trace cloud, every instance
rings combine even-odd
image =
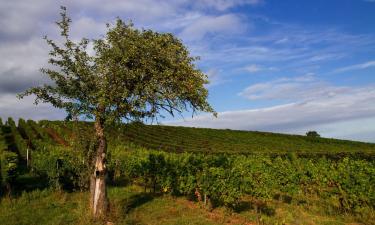
[[[262,4],[264,2],[261,0],[202,0],[200,1],[195,1],[195,4],[201,7],[210,7],[220,11],[223,11],[237,6],[250,5],[254,6]]]
[[[80,1],[66,1],[69,15],[74,19],[71,28],[71,37],[77,40],[83,37],[96,38],[105,33],[106,27],[105,23],[113,21],[116,15],[126,18],[132,18],[137,22],[146,26],[151,26],[188,36],[200,38],[210,34],[218,35],[236,31],[240,25],[240,17],[235,14],[208,14],[202,12],[211,7],[223,9],[245,4],[255,4],[259,1],[208,1],[206,6],[193,4],[190,9],[191,2],[186,0],[179,0],[175,1],[169,0],[156,1],[148,0],[130,0],[125,2],[112,0],[108,1],[104,4],[98,0],[84,0]],[[59,31],[53,22],[59,18],[59,3],[46,0],[37,0],[32,2],[26,1],[6,1],[0,5],[0,55],[4,56],[0,62],[0,94],[8,93],[15,94],[29,87],[41,84],[50,81],[45,77],[41,77],[39,70],[42,66],[46,66],[49,48],[41,37],[46,34],[53,39],[58,38]]]
[[[375,60],[373,61],[369,61],[364,63],[358,64],[353,65],[336,69],[332,72],[335,73],[340,73],[356,70],[366,69],[371,67],[375,67]]]
[[[20,101],[15,98],[16,94],[21,92],[30,87],[50,82],[48,78],[40,74],[39,69],[47,64],[49,47],[41,37],[46,34],[53,39],[59,38],[59,32],[54,22],[59,19],[59,7],[62,3],[46,0],[36,0],[32,2],[26,1],[6,1],[0,5],[0,55],[3,56],[0,62],[0,116],[5,117],[10,116],[30,118],[63,118],[64,111],[54,114],[55,110],[51,106],[43,105],[36,107],[32,104],[32,97]],[[195,35],[198,39],[210,35],[218,35],[235,33],[243,27],[240,15],[227,13],[227,9],[245,5],[256,5],[262,2],[258,0],[206,0],[204,5],[201,1],[173,0],[163,0],[159,1],[147,0],[130,0],[126,1],[108,0],[105,5],[101,0],[84,0],[80,1],[68,1],[64,2],[73,21],[71,25],[71,38],[76,39],[83,37],[95,38],[105,33],[106,28],[105,23],[114,21],[116,15],[124,19],[133,19],[137,27],[142,27],[181,34],[181,37]],[[219,74],[220,69],[210,69],[207,73],[211,82],[211,86],[226,82]]]
[[[107,28],[106,29],[106,24],[100,21],[96,21],[95,19],[87,17],[83,17],[74,21],[71,26],[71,34],[73,34],[73,38],[79,40],[83,37],[96,38],[98,38],[106,32]]]
[[[185,27],[180,34],[180,36],[188,40],[197,40],[201,39],[207,35],[220,33],[223,34],[237,34],[244,31],[243,28],[240,17],[236,15],[232,14],[224,14],[226,15],[214,16],[201,16],[197,18],[190,24]]]
[[[228,82],[228,80],[222,76],[221,77],[220,71],[214,68],[212,68],[207,71],[207,72],[204,73],[208,76],[209,83],[210,82],[207,86],[208,88],[222,84]]]
[[[262,71],[275,71],[278,69],[274,67],[266,67],[256,64],[252,64],[247,66],[246,66],[242,69],[250,73],[256,73]]]
[[[234,68],[238,71],[242,68],[250,66],[250,72],[259,71],[261,65],[272,65],[272,67],[277,67],[277,71],[288,72],[292,74],[298,73],[315,72],[322,72],[317,69],[324,68],[331,63],[340,59],[341,62],[369,51],[374,48],[375,40],[372,35],[358,35],[350,34],[337,30],[323,28],[319,29],[282,24],[275,24],[269,21],[260,23],[256,18],[246,15],[248,18],[242,20],[247,21],[251,21],[249,32],[239,35],[223,35],[216,39],[211,37],[202,41],[190,44],[194,54],[201,56],[205,63],[211,67],[217,65],[221,68]],[[283,39],[283,43],[274,43]]]
[[[244,68],[247,72],[253,73],[258,72],[264,69],[258,65],[254,64],[251,65],[247,66]]]
[[[17,120],[20,118],[38,120],[44,119],[57,120],[61,120],[65,118],[67,114],[63,110],[57,109],[53,107],[49,104],[42,104],[34,105],[34,96],[29,96],[21,100],[17,99],[15,95],[11,94],[2,94],[0,97],[0,117],[4,120],[9,117],[11,117]]]
[[[319,55],[315,55],[313,56],[309,59],[308,60],[312,62],[325,61],[330,60],[343,58],[344,56],[344,54],[336,53],[326,53]]]
[[[44,83],[49,82],[48,78],[41,75],[38,69],[46,65],[48,53],[47,46],[42,39],[29,39],[31,40],[20,42],[18,41],[4,44],[0,44],[0,55],[4,56],[0,62],[0,94],[9,93],[16,94],[32,86]]]
[[[30,36],[37,35],[42,26],[40,22],[49,17],[53,15],[57,15],[58,7],[54,7],[55,3],[53,1],[39,0],[31,1],[2,1],[0,5],[0,40],[27,40]]]
[[[356,137],[359,140],[365,140],[355,135],[363,124],[363,120],[367,119],[374,124],[366,124],[372,128],[367,133],[371,131],[373,133],[366,136],[366,140],[370,139],[375,140],[375,115],[375,106],[373,103],[375,100],[375,90],[374,86],[369,86],[365,87],[348,89],[344,92],[338,93],[332,97],[318,98],[301,102],[296,102],[264,108],[256,109],[232,111],[220,112],[217,119],[209,115],[201,115],[194,118],[183,121],[170,121],[166,124],[186,126],[228,129],[253,130],[288,133],[296,133],[303,134],[307,131],[312,129],[325,131],[324,135],[328,137],[352,138]],[[346,128],[344,132],[340,131],[340,127],[335,128],[335,124],[341,124],[345,122],[352,125]],[[340,89],[340,87],[331,87],[334,89]],[[362,124],[357,121],[362,119]]]
[[[324,98],[332,98],[340,94],[350,91],[350,87],[339,87],[330,85],[325,82],[319,80],[312,74],[308,74],[303,76],[290,78],[286,77],[267,82],[259,83],[252,85],[246,88],[238,94],[241,96],[251,100],[282,100],[303,101]]]

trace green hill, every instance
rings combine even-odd
[[[197,152],[201,153],[256,154],[262,154],[281,155],[293,152],[299,155],[305,155],[311,157],[319,157],[323,155],[333,157],[339,157],[349,155],[364,158],[375,156],[375,144],[362,142],[296,135],[280,134],[276,133],[222,129],[195,128],[157,125],[147,125],[140,123],[133,123],[107,127],[109,145],[110,147],[120,146],[131,143],[141,147],[155,150],[159,150],[171,152]],[[18,149],[24,149],[26,144],[32,148],[41,143],[53,143],[65,146],[72,145],[73,137],[78,135],[85,139],[93,138],[93,122],[81,122],[49,121],[45,120],[37,122],[31,120],[27,121],[21,119],[18,123],[18,126],[14,125],[12,129],[3,125],[2,128],[5,136],[15,136],[8,141],[14,140],[13,145],[20,145]],[[19,150],[21,155],[25,155],[27,153]]]
[[[180,127],[157,125],[145,125],[141,123],[132,123],[108,128],[109,138],[110,144],[115,145],[131,142],[137,145],[151,149],[175,152],[192,152],[215,153],[242,153],[240,154],[263,153],[280,154],[294,152],[301,154],[367,154],[371,154],[375,153],[375,144],[344,140],[310,137],[303,136],[251,131],[230,130],[198,128]],[[56,133],[65,140],[69,140],[69,136],[77,132],[90,134],[92,129],[92,123],[83,122],[41,121],[40,126]]]

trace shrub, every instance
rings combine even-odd
[[[320,133],[319,135],[318,132],[314,131],[308,131],[306,134],[307,137],[311,137],[315,138],[320,137]]]
[[[17,167],[18,161],[18,157],[16,153],[7,151],[2,151],[1,155],[0,156],[0,160],[1,180],[1,184],[10,194],[11,190],[11,187],[16,178],[18,174]]]

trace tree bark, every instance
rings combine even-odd
[[[107,174],[106,161],[106,157],[107,147],[106,138],[104,132],[104,120],[100,118],[96,118],[95,125],[95,132],[98,142],[98,146],[96,154],[94,161],[95,164],[94,169],[92,176],[90,180],[90,190],[91,194],[90,203],[93,215],[96,218],[101,217],[105,217],[107,212],[108,206],[108,202],[106,188],[106,178]]]

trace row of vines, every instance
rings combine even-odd
[[[48,133],[34,121],[30,120],[26,121],[19,118],[18,127],[12,118],[9,118],[3,123],[0,117],[0,189],[0,193],[7,193],[9,196],[15,184],[18,176],[28,172],[29,170],[33,170],[31,163],[32,156],[36,150],[35,154],[50,147],[56,145]]]
[[[18,174],[18,156],[15,150],[16,150],[14,144],[7,144],[12,141],[13,137],[13,133],[14,131],[12,125],[13,120],[9,120],[4,126],[0,117],[0,195],[3,193],[10,193],[10,186],[16,178]]]
[[[130,150],[124,151],[124,147],[112,150],[112,158],[110,162],[110,168],[113,172],[114,179],[124,177],[134,181],[140,178],[145,184],[159,191],[182,195],[193,195],[204,196],[210,199],[213,204],[223,204],[229,206],[236,206],[243,196],[247,195],[267,201],[278,196],[287,196],[297,199],[303,199],[307,196],[317,196],[322,199],[326,199],[336,205],[338,209],[346,211],[357,211],[364,207],[370,207],[375,208],[375,162],[346,158],[336,161],[323,158],[316,160],[296,157],[294,153],[284,157],[272,157],[263,155],[243,156],[227,155],[223,154],[209,155],[185,153],[179,154],[145,150]]]
[[[365,208],[375,208],[375,162],[365,160],[345,158],[337,161],[323,158],[317,160],[296,157],[294,153],[284,157],[272,157],[264,155],[240,156],[221,154],[209,155],[193,153],[185,153],[181,154],[147,150],[134,146],[123,146],[110,149],[110,156],[108,167],[110,175],[109,179],[113,182],[128,180],[143,186],[149,190],[155,192],[176,195],[183,195],[192,197],[206,205],[216,206],[223,205],[234,208],[239,204],[244,196],[249,196],[266,202],[278,196],[298,200],[308,199],[310,195],[326,201],[338,210],[346,212],[359,212]],[[52,185],[58,188],[68,184],[80,189],[87,189],[87,165],[85,161],[85,155],[59,147],[55,147],[51,150],[34,153],[34,160],[33,167],[35,171],[47,175]]]

